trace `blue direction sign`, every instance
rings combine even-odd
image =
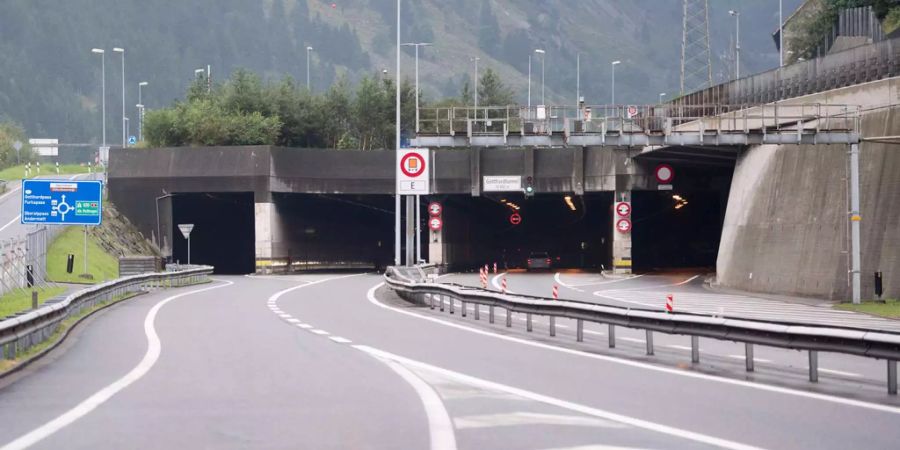
[[[22,195],[21,224],[77,225],[100,225],[102,216],[102,181],[38,180],[23,180]]]

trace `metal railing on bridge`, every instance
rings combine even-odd
[[[714,145],[856,143],[859,139],[860,110],[859,106],[830,104],[764,105],[662,105],[631,105],[567,106],[448,107],[420,109],[419,132],[412,144],[422,147],[483,146],[636,146],[659,145]]]

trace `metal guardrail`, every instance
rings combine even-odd
[[[506,327],[512,327],[511,313],[525,313],[527,331],[532,331],[532,315],[541,315],[550,317],[550,336],[556,336],[555,318],[559,317],[576,320],[576,341],[583,341],[584,321],[608,325],[609,348],[616,346],[615,326],[646,330],[646,354],[654,355],[653,332],[691,336],[692,362],[700,362],[699,337],[745,343],[745,370],[754,371],[753,345],[757,345],[807,351],[809,358],[809,378],[811,382],[818,382],[818,352],[833,352],[886,360],[888,394],[897,395],[897,362],[900,358],[900,333],[814,325],[792,322],[733,319],[688,313],[670,313],[646,309],[620,307],[568,300],[561,300],[532,296],[504,294],[466,286],[429,282],[420,268],[390,267],[385,274],[386,284],[403,299],[443,311],[447,308],[452,315],[458,308],[462,317],[467,317],[469,304],[476,305],[473,318],[480,320],[480,305],[489,307],[489,323],[495,322],[495,307],[506,310]]]
[[[209,266],[194,266],[194,268],[175,272],[148,273],[123,277],[77,291],[54,303],[47,302],[39,308],[0,320],[0,359],[14,359],[16,355],[46,340],[57,328],[62,321],[100,303],[112,300],[130,293],[166,287],[176,287],[196,284],[207,281],[214,268]]]

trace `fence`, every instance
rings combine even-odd
[[[11,292],[29,287],[29,279],[34,286],[42,287],[53,286],[52,282],[48,280],[47,271],[47,254],[49,246],[55,236],[62,231],[61,227],[40,227],[27,233],[25,237],[16,238],[0,241],[0,296]]]

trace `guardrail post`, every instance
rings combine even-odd
[[[438,295],[439,309],[443,313],[445,309],[443,297]]]
[[[432,311],[434,308],[434,298],[433,294],[426,294],[428,295],[429,307]]]
[[[511,327],[512,325],[512,314],[511,310],[507,308],[505,311],[506,311],[506,327]]]
[[[753,344],[749,343],[745,343],[745,353],[746,371],[750,372],[754,372],[754,349]]]
[[[467,317],[467,306],[466,302],[462,301],[461,302],[461,316],[463,317]]]
[[[898,395],[897,360],[887,360],[887,377],[888,395]]]
[[[474,319],[476,320],[480,320],[480,307],[481,305],[477,303],[476,303],[472,306],[474,306]]]
[[[616,346],[615,329],[615,325],[609,323],[608,328],[608,344],[609,348],[615,348]]]
[[[651,330],[646,330],[646,354],[649,355],[654,355],[653,335]]]
[[[556,335],[556,327],[555,316],[549,316],[549,333],[551,337],[555,337]]]
[[[526,330],[531,333],[533,329],[532,324],[532,314],[527,312],[526,317]]]
[[[577,342],[583,342],[583,320],[581,319],[577,319],[576,324],[576,338]]]
[[[449,303],[449,312],[450,314],[454,314],[455,312],[454,307],[455,309],[455,302],[453,297],[447,297],[447,299]]]
[[[698,336],[691,336],[691,347],[692,363],[699,363],[700,359],[699,338]]]
[[[490,306],[489,307],[489,323],[493,324],[495,321],[495,315],[494,306],[492,305]]]
[[[814,350],[809,350],[809,380],[812,382],[818,382],[818,352]]]

